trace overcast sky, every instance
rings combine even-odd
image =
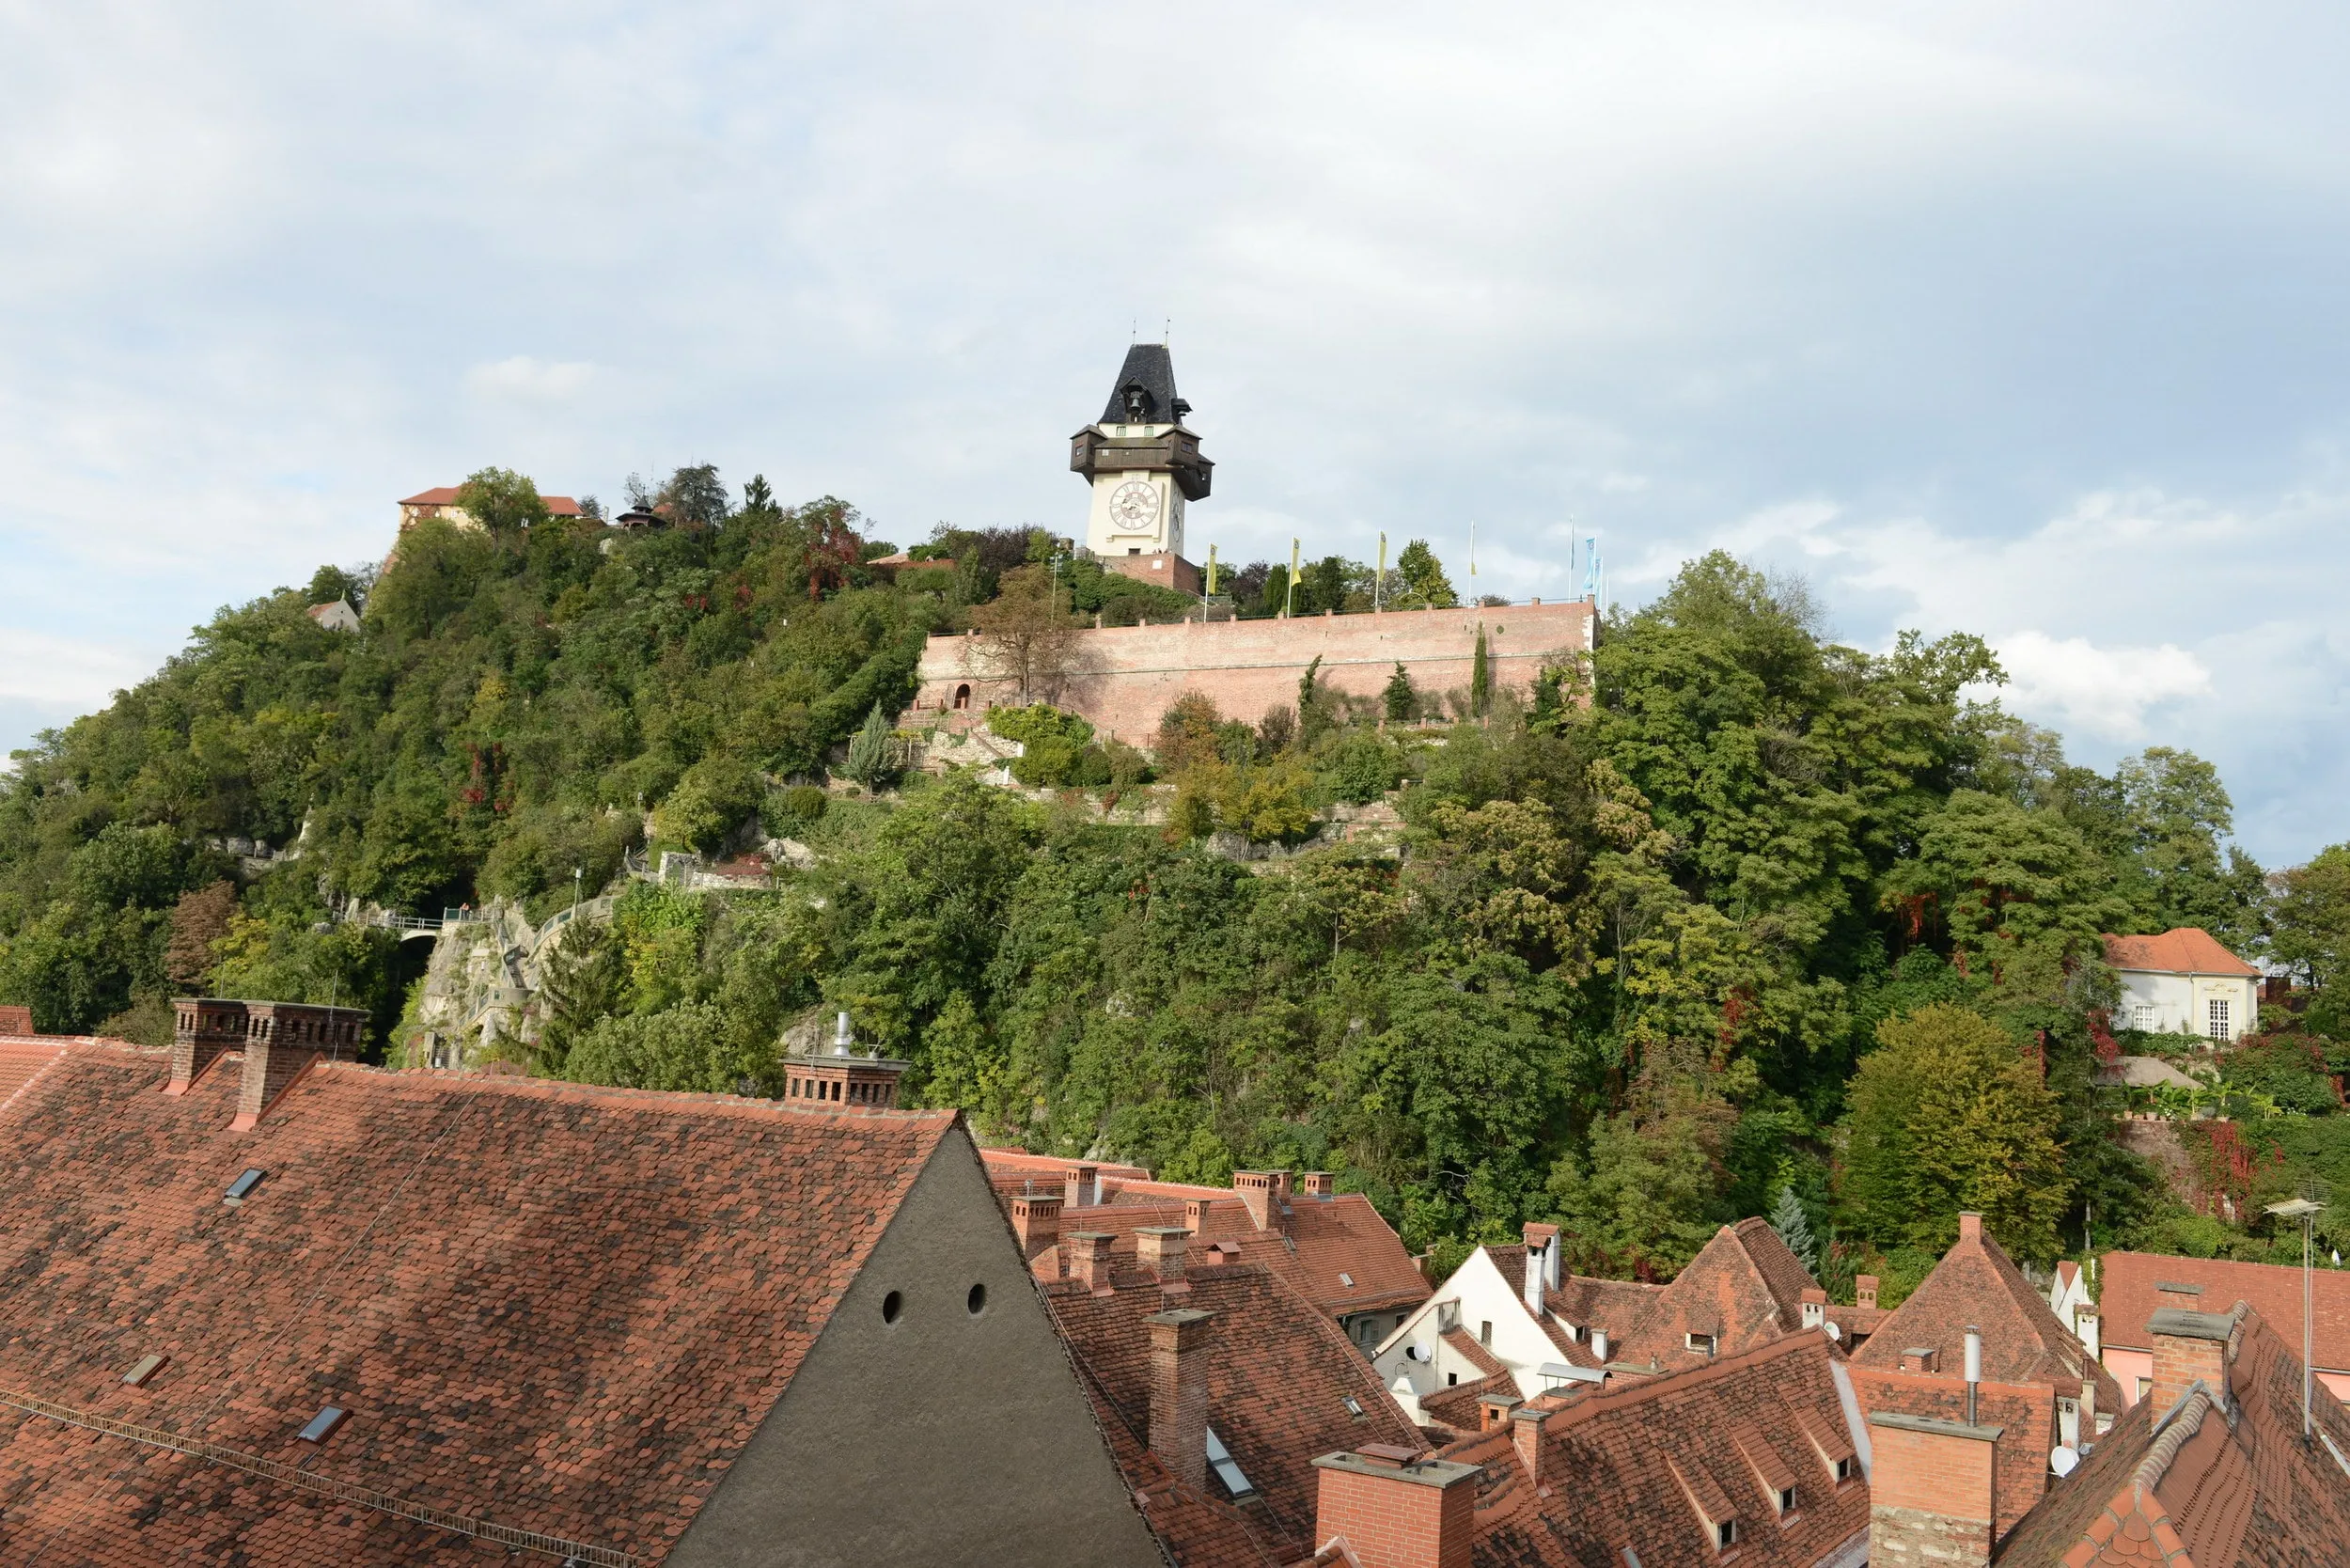
[[[1440,6],[634,5],[173,6],[0,0],[0,750],[145,675],[216,606],[384,553],[400,496],[496,463],[559,493],[616,497],[627,474],[713,461],[732,485],[760,471],[786,499],[840,494],[900,544],[939,523],[1083,525],[1065,438],[1100,410],[1129,337],[1170,332],[1179,381],[1218,473],[1187,534],[1230,561],[1431,540],[1464,588],[1472,519],[1482,589],[1565,594],[1569,533],[1601,532],[1614,597],[1637,604],[1709,546],[1809,577],[1842,639],[1879,649],[1903,626],[1982,633],[2014,677],[2004,698],[2099,766],[2150,744],[2190,747],[2222,765],[2247,847],[2274,866],[2350,837],[2345,707],[2350,331],[2350,10],[2315,6],[1802,4]]]

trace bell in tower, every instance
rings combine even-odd
[[[1107,570],[1191,594],[1199,592],[1199,572],[1184,556],[1184,505],[1209,495],[1213,463],[1200,453],[1198,437],[1183,423],[1191,406],[1176,394],[1170,353],[1165,344],[1132,344],[1101,418],[1073,436],[1071,468],[1089,479],[1092,493],[1085,546]]]

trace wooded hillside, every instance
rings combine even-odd
[[[778,507],[756,482],[742,507],[626,536],[527,515],[487,532],[420,524],[377,581],[334,570],[219,614],[156,676],[31,748],[0,788],[0,1001],[26,1001],[43,1029],[167,1033],[162,1000],[180,989],[368,1005],[388,1042],[421,968],[422,946],[333,917],[352,900],[422,913],[506,896],[542,917],[580,891],[625,890],[611,921],[565,949],[527,1071],[662,1088],[770,1086],[780,1028],[814,1005],[848,1007],[862,1036],[915,1061],[910,1098],[964,1106],[988,1136],[1141,1162],[1174,1179],[1220,1179],[1237,1166],[1329,1168],[1382,1203],[1416,1248],[1512,1234],[1523,1218],[1561,1219],[1588,1269],[1669,1274],[1723,1220],[1761,1212],[1801,1224],[1833,1289],[1859,1267],[1915,1274],[1974,1207],[2013,1251],[2041,1262],[2097,1243],[2258,1251],[2262,1238],[2181,1208],[2112,1135],[2119,1091],[2093,1087],[2113,990],[2097,934],[2200,925],[2248,956],[2273,940],[2315,998],[2234,1071],[2245,1201],[2344,1163],[2331,1080],[2350,889],[2341,850],[2274,880],[2231,844],[2229,797],[2207,763],[2157,747],[2103,776],[1989,700],[2000,672],[1980,639],[1904,637],[1883,655],[1835,645],[1804,593],[1717,555],[1691,563],[1655,603],[1607,623],[1595,656],[1523,691],[1389,692],[1374,706],[1305,688],[1269,714],[1170,713],[1155,765],[1050,712],[998,715],[1053,804],[964,775],[894,778],[899,713],[924,638],[1006,600],[1090,615],[1127,588],[1042,565],[1042,537],[941,531],[952,570],[878,572],[844,503]],[[671,847],[713,851],[775,833],[819,854],[770,891],[697,895],[627,879],[624,856]],[[1312,842],[1322,808],[1390,797],[1406,823],[1402,855]],[[1158,790],[1167,826],[1108,826],[1074,800]],[[365,608],[358,635],[321,630],[305,607],[346,594]],[[1249,864],[1211,852],[1215,834],[1302,852]],[[244,866],[212,843],[235,838],[300,855]],[[831,769],[876,785],[853,798],[810,788]]]

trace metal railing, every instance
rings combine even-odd
[[[82,1428],[211,1461],[317,1495],[402,1517],[479,1540],[603,1568],[634,1568],[635,1559],[619,1550],[509,1526],[414,1502],[395,1496],[203,1440],[104,1417],[20,1392],[0,1390],[0,1403]]]

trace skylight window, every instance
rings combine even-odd
[[[131,1387],[142,1387],[168,1362],[168,1356],[159,1354],[149,1354],[141,1357],[124,1375],[122,1381]]]
[[[1364,1408],[1358,1400],[1352,1396],[1347,1396],[1342,1399],[1342,1404],[1351,1417],[1358,1419],[1363,1418],[1365,1414]]]
[[[321,1443],[347,1419],[348,1412],[341,1407],[327,1405],[321,1410],[298,1435],[301,1440],[314,1444]]]
[[[1209,1466],[1230,1497],[1236,1500],[1256,1495],[1255,1489],[1238,1466],[1213,1427],[1206,1430],[1206,1453]]]
[[[258,1168],[249,1168],[241,1173],[225,1191],[223,1202],[227,1206],[233,1207],[241,1205],[266,1177],[267,1171]]]
[[[1350,1273],[1340,1272],[1338,1277],[1342,1287],[1352,1289],[1355,1283]]]

